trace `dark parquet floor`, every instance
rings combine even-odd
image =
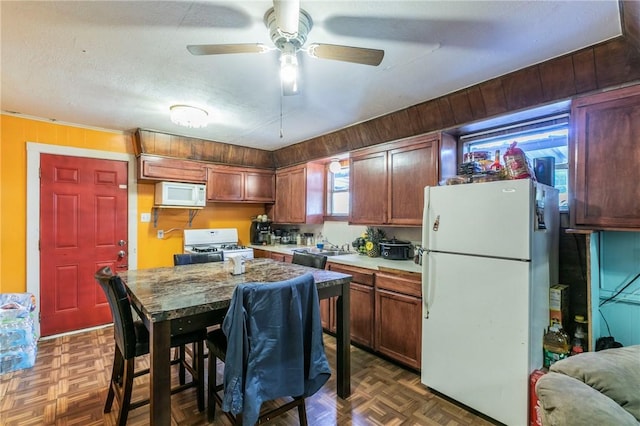
[[[40,341],[35,367],[0,375],[0,425],[7,426],[48,425],[113,425],[116,420],[116,402],[112,412],[105,415],[103,411],[114,348],[113,331],[110,327]],[[352,376],[352,394],[346,401],[336,397],[335,376],[317,393],[306,400],[309,424],[313,426],[350,425],[472,425],[487,426],[493,423],[431,392],[421,384],[419,375],[353,346],[351,350]],[[197,411],[194,388],[172,396],[172,425],[207,425],[206,414]],[[148,405],[129,412],[128,425],[147,425],[149,421]],[[148,397],[148,376],[141,376],[134,381],[134,399]],[[288,415],[278,418],[273,425],[298,425],[297,410],[292,410]],[[325,342],[328,358],[335,369],[335,338],[325,335]],[[214,425],[230,425],[225,416],[217,415]],[[148,360],[144,357],[139,360],[140,368],[148,367]],[[172,378],[177,384],[177,368]]]

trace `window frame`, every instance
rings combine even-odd
[[[492,141],[500,141],[508,139],[512,136],[516,139],[527,134],[543,133],[557,129],[566,130],[566,138],[567,156],[566,163],[555,163],[554,169],[556,173],[555,187],[562,186],[566,187],[566,203],[558,205],[561,212],[568,212],[570,203],[569,172],[569,140],[571,128],[570,117],[568,111],[563,113],[547,116],[534,118],[512,124],[478,131],[460,135],[459,139],[460,143],[460,152],[463,156],[464,153],[469,151],[469,144],[480,144],[484,142],[489,143]],[[566,175],[566,184],[558,183],[557,176],[559,171]],[[533,168],[533,159],[528,155],[531,165]],[[501,156],[505,153],[501,148]]]
[[[325,177],[326,187],[325,194],[325,210],[324,219],[331,221],[348,221],[349,215],[349,205],[346,213],[337,214],[332,211],[333,205],[333,193],[346,193],[348,196],[348,203],[350,203],[350,190],[348,184],[345,190],[337,191],[333,191],[335,175],[329,170],[329,163],[325,167]],[[349,160],[339,160],[341,166],[341,170],[346,170],[350,172],[349,165]],[[351,177],[349,172],[348,177]]]

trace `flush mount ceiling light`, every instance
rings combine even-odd
[[[209,121],[208,112],[200,108],[187,105],[174,105],[170,107],[171,121],[176,124],[186,127],[193,128],[199,128],[206,127]]]
[[[329,168],[330,172],[335,174],[336,173],[340,172],[342,167],[338,159],[334,158],[330,163]]]

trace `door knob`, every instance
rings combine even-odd
[[[120,250],[118,253],[118,257],[121,258],[123,258],[126,254],[126,253],[124,250]]]

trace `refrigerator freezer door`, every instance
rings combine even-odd
[[[535,194],[534,187],[529,179],[522,179],[473,184],[430,187],[425,188],[425,202],[423,232],[423,247],[428,250],[517,259],[530,259],[530,235],[534,228],[534,204]]]
[[[423,331],[421,377],[425,385],[493,418],[508,425],[527,425],[528,389],[528,376],[531,369],[530,352],[532,348],[542,354],[541,340],[533,347],[530,341],[530,308],[529,262],[431,252],[424,254],[423,263],[428,262],[427,276],[423,275],[423,297],[429,297],[430,312],[428,319],[423,318]]]

